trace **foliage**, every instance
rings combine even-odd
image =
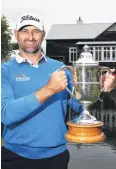
[[[19,49],[18,44],[19,43],[12,43],[12,46],[13,50],[18,50]]]
[[[7,59],[11,53],[12,51],[12,47],[11,43],[12,33],[8,22],[5,16],[2,16],[1,21],[1,53],[2,61]]]

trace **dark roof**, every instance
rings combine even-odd
[[[66,24],[52,25],[52,26],[46,38],[46,40],[50,40],[57,39],[55,40],[59,39],[57,40],[64,39],[93,39],[99,35],[111,26],[114,23],[93,23],[87,24],[84,23],[80,24]]]

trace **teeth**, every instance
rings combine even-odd
[[[33,42],[25,42],[28,44],[33,44]]]

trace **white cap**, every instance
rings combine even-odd
[[[37,15],[30,13],[26,13],[28,14],[24,14],[21,16],[20,17],[17,23],[16,28],[18,30],[23,27],[27,25],[32,25],[36,27],[42,31],[44,30],[44,26],[42,21],[37,17],[39,16],[35,16]]]

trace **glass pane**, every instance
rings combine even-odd
[[[93,57],[93,51],[89,52],[92,54]]]
[[[71,53],[71,61],[73,61],[73,53]]]
[[[112,47],[112,50],[116,50],[116,47]]]
[[[98,50],[98,47],[95,47],[95,50]]]
[[[101,51],[99,51],[99,61],[101,61]]]
[[[106,51],[104,51],[104,60],[106,60]]]
[[[93,47],[90,47],[90,50],[93,50]]]
[[[112,51],[112,59],[115,60],[116,60],[116,51]]]
[[[107,51],[107,59],[110,60],[110,51]]]
[[[74,53],[74,61],[78,60],[76,58],[76,53]]]
[[[95,51],[95,60],[98,61],[98,51]]]

